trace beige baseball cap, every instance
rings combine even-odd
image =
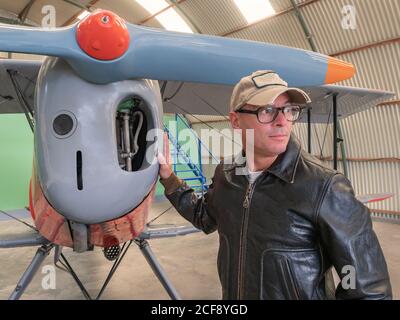
[[[249,104],[258,106],[262,106],[273,103],[278,96],[285,92],[289,95],[291,103],[305,104],[311,102],[311,100],[307,93],[297,88],[289,88],[287,82],[281,79],[277,73],[271,70],[261,70],[254,72],[250,75],[242,78],[235,86],[231,97],[230,108],[231,111],[236,111],[243,107],[244,105]]]

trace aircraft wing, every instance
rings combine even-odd
[[[0,235],[0,248],[10,248],[25,247],[38,246],[43,245],[48,243],[49,241],[39,234],[39,233],[32,230],[28,230],[23,233],[4,235]]]
[[[232,95],[233,86],[178,82],[161,82],[160,86],[165,88],[163,95],[164,101],[164,112],[171,113],[177,113],[201,115],[220,115],[227,116],[229,111],[230,96]],[[312,123],[325,123],[329,120],[332,123],[332,94],[337,93],[338,114],[340,120],[352,114],[366,110],[392,97],[394,94],[386,91],[369,89],[331,85],[324,85],[312,87],[300,87],[310,95],[312,102],[310,106],[312,109]],[[303,116],[299,122],[307,122],[307,117]]]
[[[229,111],[229,104],[233,86],[171,81],[160,81],[160,87],[163,88],[164,112],[171,113],[206,115],[219,115],[227,116]],[[325,123],[332,120],[332,94],[337,93],[338,110],[339,120],[352,114],[369,109],[381,102],[387,100],[395,94],[385,91],[333,85],[324,85],[312,87],[300,87],[310,94],[312,101],[310,105],[312,109],[312,123]],[[37,77],[42,62],[38,61],[3,59],[0,62],[0,77],[2,85],[0,87],[0,113],[19,113],[24,112],[19,102],[15,88],[10,77],[9,71],[14,72],[14,77],[29,105],[33,106],[34,91]],[[299,122],[306,122],[307,118],[303,116]]]
[[[324,86],[312,87],[302,87],[311,97],[312,101],[310,105],[312,109],[312,122],[317,123],[322,123],[333,122],[332,106],[333,104],[333,94],[337,94],[337,104],[338,120],[343,119],[351,115],[368,109],[375,106],[380,103],[389,100],[395,94],[387,91],[370,89],[351,87],[332,85],[322,85]],[[303,116],[300,122],[307,122],[307,117]]]
[[[30,106],[33,106],[34,102],[34,92],[38,73],[42,62],[40,61],[21,60],[9,59],[0,59],[0,114],[9,113],[22,113],[23,111],[17,95],[16,89],[13,84],[10,74],[10,72],[13,76],[24,97]]]
[[[22,220],[30,217],[30,212],[26,209],[20,209],[7,212],[0,210],[0,221],[15,221],[19,223],[25,225],[23,229],[18,228],[17,232],[13,227],[12,232],[7,230],[7,227],[3,231],[3,227],[0,236],[0,248],[7,248],[26,247],[43,245],[48,243],[48,240],[41,236],[37,230],[32,226],[28,223]]]
[[[356,198],[361,202],[365,204],[375,202],[379,202],[393,197],[394,195],[394,193],[381,193],[379,194],[372,194],[358,195]]]
[[[184,236],[190,234],[199,232],[200,230],[190,225],[180,225],[166,226],[158,225],[154,227],[149,227],[144,231],[143,231],[139,237],[142,239],[154,239],[174,237],[180,236]]]

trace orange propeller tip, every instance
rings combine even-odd
[[[326,75],[325,84],[330,84],[349,79],[354,76],[356,70],[353,64],[332,57],[328,57],[328,65]]]

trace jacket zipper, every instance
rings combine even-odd
[[[245,255],[244,242],[246,241],[249,215],[249,211],[251,200],[256,182],[260,178],[261,174],[252,184],[250,182],[247,188],[243,204],[244,212],[242,220],[241,231],[240,243],[239,252],[239,263],[238,270],[239,268],[238,281],[238,287],[237,294],[238,300],[242,298],[243,274],[244,257]]]

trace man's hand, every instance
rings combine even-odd
[[[162,179],[167,179],[172,174],[172,170],[169,163],[167,163],[166,159],[162,153],[160,151],[157,156],[158,162],[160,163],[159,174]]]

